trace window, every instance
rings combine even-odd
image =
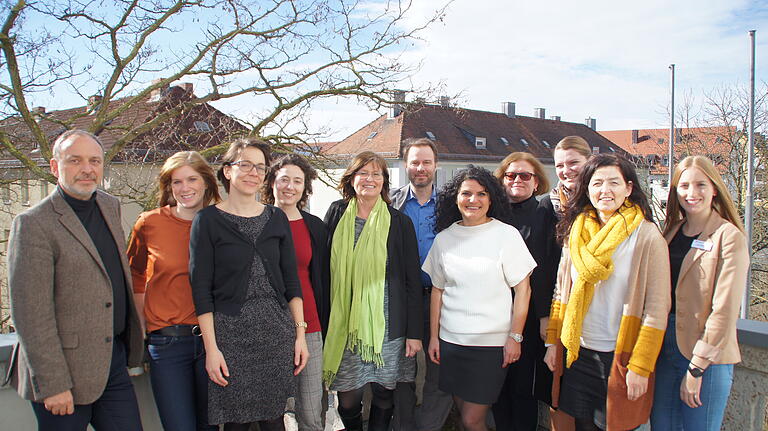
[[[372,139],[376,136],[378,132],[375,131],[371,133],[370,134],[367,138],[368,140]]]
[[[476,137],[475,140],[475,147],[478,149],[486,149],[486,138],[484,137]]]
[[[20,188],[21,190],[20,196],[21,198],[21,204],[23,205],[27,205],[27,207],[30,203],[29,194],[29,184],[28,180],[23,180],[22,179]]]
[[[7,251],[8,243],[10,235],[10,230],[8,229],[4,229],[3,238],[3,250],[6,251]]]
[[[520,141],[526,148],[529,147],[529,143],[523,138],[521,138]]]
[[[48,189],[49,191],[48,185],[49,185],[48,181],[44,180],[40,180],[40,198],[42,199],[48,196]]]
[[[427,138],[433,141],[437,140],[433,132],[429,131],[426,131],[425,134]]]
[[[548,141],[544,140],[542,140],[542,142],[545,146],[547,148],[551,148],[551,146]]]
[[[210,126],[207,122],[201,121],[194,121],[194,125],[195,129],[199,132],[209,132],[212,130]]]
[[[595,154],[599,154],[600,152],[600,148],[596,146],[593,146],[592,149],[592,153]]]
[[[2,197],[3,202],[6,204],[10,204],[11,202],[10,184],[8,183],[3,183],[1,186],[0,194]]]
[[[504,137],[500,137],[500,141],[506,146],[510,145],[509,144],[509,141]]]

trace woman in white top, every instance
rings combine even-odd
[[[482,168],[470,166],[447,184],[439,194],[436,207],[436,238],[422,268],[432,279],[429,358],[440,365],[439,387],[441,391],[452,394],[461,414],[463,426],[467,431],[486,430],[485,419],[489,406],[496,401],[505,378],[506,367],[518,359],[530,296],[529,275],[536,265],[519,233],[515,228],[500,221],[505,219],[508,206],[504,191],[490,172]]]

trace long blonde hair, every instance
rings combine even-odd
[[[714,165],[711,160],[703,156],[688,156],[678,163],[675,169],[669,191],[667,202],[667,210],[663,234],[666,235],[677,222],[685,219],[685,213],[680,205],[676,190],[682,174],[686,169],[693,168],[697,168],[706,175],[716,190],[716,195],[713,197],[712,204],[713,209],[722,217],[734,225],[743,232],[744,230],[742,222],[731,196],[721,176]]]
[[[171,186],[172,175],[175,170],[184,166],[189,166],[195,170],[204,180],[206,187],[203,199],[203,205],[206,206],[217,203],[221,200],[214,172],[203,157],[197,151],[182,151],[174,154],[167,159],[162,167],[158,176],[158,186],[157,193],[159,206],[176,205],[176,201],[173,197]]]

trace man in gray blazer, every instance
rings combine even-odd
[[[84,431],[89,423],[97,430],[141,430],[138,405],[126,367],[139,365],[143,354],[143,335],[131,293],[131,278],[126,257],[119,202],[115,197],[96,189],[103,176],[104,150],[97,137],[80,129],[63,133],[55,142],[49,167],[58,180],[58,186],[52,194],[14,219],[8,249],[9,285],[12,315],[19,339],[10,364],[8,377],[22,398],[30,400],[41,430],[71,430]]]

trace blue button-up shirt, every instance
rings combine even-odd
[[[408,194],[405,202],[402,207],[402,212],[409,216],[413,223],[415,228],[418,245],[420,259],[420,263],[423,264],[432,246],[435,236],[434,229],[435,221],[436,193],[433,185],[432,195],[429,200],[422,205],[418,201],[411,187],[408,187]],[[425,287],[431,287],[432,283],[429,275],[422,271],[421,273],[422,285]]]

